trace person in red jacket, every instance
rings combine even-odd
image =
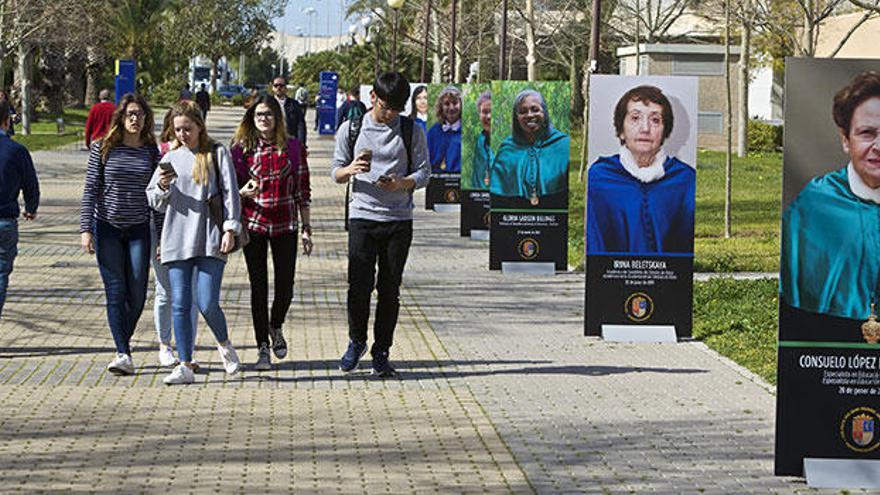
[[[99,103],[93,105],[89,112],[85,127],[85,144],[87,148],[90,148],[92,142],[102,138],[106,135],[109,129],[113,114],[117,106],[110,101],[110,91],[107,89],[102,89],[99,94]]]

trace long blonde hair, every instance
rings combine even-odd
[[[170,117],[172,122],[176,117],[185,117],[191,120],[199,129],[198,147],[195,151],[195,159],[192,172],[193,180],[195,183],[204,185],[209,183],[213,165],[213,152],[217,144],[215,141],[208,136],[205,124],[200,107],[194,102],[190,100],[186,100],[177,103],[172,107]]]

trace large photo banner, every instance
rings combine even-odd
[[[460,181],[462,149],[462,94],[460,85],[430,84],[427,88],[428,109],[427,116],[427,139],[429,160],[431,168],[431,177],[426,190],[426,210],[442,210],[437,204],[457,209],[460,204]]]
[[[528,270],[530,264],[538,268],[548,267],[552,270],[565,271],[568,267],[568,177],[570,153],[570,126],[569,115],[571,88],[569,82],[555,81],[492,81],[492,96],[491,147],[495,155],[490,168],[490,269]]]
[[[853,466],[876,473],[880,473],[880,329],[876,315],[880,293],[880,60],[792,59],[786,59],[783,200],[781,237],[777,406],[775,471],[777,475],[813,476],[825,478],[850,471]],[[837,487],[858,487],[855,477],[835,483]]]
[[[489,168],[494,157],[494,152],[491,147],[491,110],[492,106],[491,87],[490,83],[465,85],[463,89],[462,130],[461,201],[460,230],[461,236],[488,239],[490,216],[489,212],[490,206],[489,187],[490,181]]]
[[[694,77],[594,75],[590,81],[589,163],[586,199],[585,242],[586,250],[586,301],[585,334],[623,340],[671,340],[691,336],[692,326],[693,250],[695,198],[698,82]]]

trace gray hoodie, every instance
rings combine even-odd
[[[363,149],[372,149],[371,171],[353,177],[352,192],[350,206],[350,218],[378,221],[390,221],[411,220],[413,206],[412,191],[386,192],[375,183],[381,175],[395,174],[400,177],[407,177],[407,155],[400,128],[400,118],[395,119],[390,125],[376,123],[369,112],[363,116],[362,127],[354,149],[354,157]],[[426,186],[430,177],[426,137],[420,126],[414,123],[413,128],[410,173],[409,177],[415,180],[417,189]],[[336,133],[336,144],[330,171],[331,179],[335,181],[336,171],[340,168],[346,166],[353,160],[348,143],[350,121],[345,121]]]
[[[161,159],[161,163],[171,163],[178,177],[170,184],[168,191],[163,191],[158,185],[161,169],[157,167],[146,190],[149,205],[156,210],[165,213],[160,245],[162,263],[185,260],[197,257],[213,257],[225,260],[227,256],[220,252],[221,232],[210,218],[208,199],[218,192],[216,163],[209,170],[209,180],[207,184],[198,184],[193,181],[192,171],[196,155],[185,145],[168,153]],[[219,156],[219,173],[223,192],[224,216],[223,231],[231,230],[238,235],[241,231],[241,212],[237,181],[229,151],[219,144],[219,148],[214,156]]]

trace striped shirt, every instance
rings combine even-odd
[[[102,141],[97,141],[91,146],[81,206],[80,232],[93,232],[96,218],[119,228],[123,228],[144,223],[151,219],[145,191],[158,162],[158,148],[154,145],[147,145],[139,147],[130,147],[120,144],[111,149],[106,162],[102,166],[101,147]]]

